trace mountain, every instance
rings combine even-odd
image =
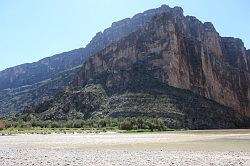
[[[58,92],[63,90],[65,86],[69,83],[73,76],[78,70],[83,62],[90,56],[105,48],[113,42],[117,41],[131,33],[137,30],[150,20],[154,15],[166,12],[172,8],[164,5],[159,8],[150,10],[137,14],[133,18],[129,18],[113,23],[111,27],[103,31],[96,34],[96,35],[85,48],[81,48],[52,56],[30,64],[25,64],[10,68],[0,72],[0,114],[8,114],[11,112],[19,112],[25,108],[29,104],[35,105],[52,95],[56,94]]]
[[[117,41],[123,37],[127,36],[130,33],[135,31],[142,26],[148,21],[156,14],[162,13],[171,9],[168,6],[164,5],[159,8],[146,11],[142,13],[136,15],[132,18],[127,18],[123,20],[113,23],[111,27],[106,29],[102,32],[97,33],[96,35],[85,48],[81,48],[67,52],[55,55],[51,57],[45,58],[37,62],[29,64],[25,64],[10,68],[0,72],[0,90],[11,88],[16,88],[21,86],[30,85],[48,79],[61,72],[65,70],[71,69],[82,64],[85,59],[89,56],[96,53],[109,45],[113,42]]]
[[[75,80],[73,86],[82,86],[93,82],[102,83],[105,87],[111,91],[118,89],[126,89],[130,86],[131,82],[134,82],[141,77],[147,76],[165,84],[178,88],[189,90],[199,95],[215,101],[223,105],[228,106],[236,110],[244,116],[250,116],[250,73],[249,68],[250,61],[248,53],[245,48],[243,42],[239,39],[228,37],[220,37],[211,23],[203,23],[193,17],[187,16],[185,17],[181,8],[173,8],[173,9],[160,15],[155,17],[151,22],[139,30],[120,40],[119,42],[112,44],[94,56],[91,57],[84,63],[82,68]]]
[[[234,38],[222,37],[217,33],[212,23],[207,22],[203,23],[194,17],[183,15],[183,9],[176,7],[156,15],[147,23],[136,31],[123,38],[117,42],[113,43],[96,54],[88,58],[83,64],[71,83],[64,92],[34,107],[29,108],[25,112],[31,113],[44,120],[62,120],[74,118],[113,117],[111,118],[147,116],[164,118],[165,122],[169,127],[180,128],[200,129],[217,128],[232,128],[249,127],[250,105],[249,107],[250,93],[249,51],[245,49],[243,42],[239,39]]]
[[[93,47],[93,51],[85,56],[82,66],[60,72],[46,80],[34,84],[13,89],[5,89],[0,92],[0,103],[5,113],[11,112],[7,109],[13,108],[13,112],[20,111],[24,114],[31,114],[43,120],[61,120],[78,118],[82,119],[109,117],[113,118],[126,117],[162,117],[168,127],[197,129],[218,128],[231,128],[250,127],[250,56],[243,43],[240,39],[229,37],[221,37],[210,22],[203,23],[194,17],[183,15],[183,10],[179,7],[170,8],[166,5],[160,8],[151,10],[114,24],[111,28],[96,36],[90,43]],[[128,30],[131,26],[135,28]],[[106,44],[101,43],[108,40]]]

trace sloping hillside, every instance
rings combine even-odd
[[[111,27],[106,29],[102,32],[97,33],[86,47],[55,55],[30,64],[25,64],[13,67],[0,72],[0,114],[7,114],[11,112],[21,112],[25,106],[32,104],[36,104],[44,100],[43,99],[62,91],[70,81],[72,74],[76,74],[80,65],[90,56],[105,48],[112,43],[117,41],[140,28],[155,15],[171,10],[171,8],[165,5],[164,5],[159,8],[150,10],[137,14],[133,17],[129,18],[113,23]]]

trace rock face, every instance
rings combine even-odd
[[[32,85],[29,85],[11,89],[0,90],[0,116],[3,115],[10,115],[15,114],[21,111],[26,107],[30,105],[36,105],[40,103],[59,92],[64,90],[66,85],[73,79],[75,74],[78,70],[80,68],[74,68],[76,69],[69,70],[58,74],[52,78],[40,82]]]
[[[18,112],[22,111],[27,105],[35,105],[63,90],[77,72],[83,62],[90,56],[106,47],[112,43],[117,41],[140,28],[155,15],[171,10],[171,8],[165,5],[164,5],[159,8],[146,11],[136,15],[132,19],[129,18],[113,23],[111,27],[106,29],[103,33],[101,32],[97,33],[95,37],[90,42],[86,47],[55,55],[51,57],[43,59],[37,62],[29,64],[25,64],[4,70],[0,72],[0,115]]]
[[[27,86],[11,89],[0,90],[0,102],[1,110],[22,110],[26,113],[31,113],[44,120],[53,119],[57,120],[78,118],[109,117],[133,117],[140,116],[163,117],[167,126],[177,128],[203,129],[208,128],[229,128],[250,127],[249,121],[250,113],[250,51],[245,49],[243,42],[240,39],[221,37],[210,22],[203,23],[194,17],[183,15],[183,10],[179,7],[171,8],[163,5],[161,8],[147,11],[132,18],[113,23],[111,28],[97,34],[86,48],[82,57],[83,65],[54,75],[50,79]],[[25,71],[20,68],[14,72],[20,77]],[[23,83],[15,85],[20,86],[28,83],[29,79],[24,79]],[[10,77],[13,83],[22,80]],[[66,90],[55,96],[52,95],[65,88]],[[72,57],[71,62],[77,59]],[[45,69],[44,73],[50,71]]]
[[[106,29],[103,33],[101,32],[97,33],[96,35],[85,48],[81,48],[67,52],[55,55],[51,57],[43,59],[37,62],[29,64],[25,64],[10,68],[0,72],[0,90],[11,88],[16,88],[21,86],[30,85],[37,83],[41,81],[46,80],[53,77],[57,77],[57,74],[62,72],[73,68],[82,64],[86,58],[94,54],[103,49],[112,43],[117,41],[122,38],[135,31],[142,26],[148,21],[155,15],[170,10],[168,6],[164,5],[159,8],[146,11],[142,13],[135,15],[133,18],[129,18],[113,23],[111,27]]]
[[[248,64],[248,68],[250,71],[250,50],[247,50],[246,52]]]
[[[143,82],[147,78],[153,78],[160,82],[177,88],[186,89],[226,106],[231,107],[240,113],[245,116],[250,116],[250,90],[249,51],[246,51],[243,43],[240,39],[220,37],[212,24],[208,22],[202,23],[194,17],[184,16],[181,8],[176,7],[154,17],[150,22],[135,32],[124,38],[118,42],[111,45],[95,55],[91,57],[84,63],[82,68],[78,75],[73,82],[72,87],[83,86],[90,83],[101,83],[111,94],[126,89],[139,82]]]

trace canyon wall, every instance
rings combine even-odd
[[[112,44],[86,61],[78,75],[72,83],[73,87],[81,86],[95,82],[101,82],[108,90],[112,91],[129,88],[132,82],[143,81],[143,77],[150,77],[168,85],[178,88],[190,90],[195,93],[217,102],[223,105],[231,107],[246,116],[250,116],[250,90],[249,53],[244,46],[243,42],[239,39],[228,37],[221,37],[216,31],[212,23],[207,22],[203,23],[194,17],[188,16],[184,16],[181,8],[176,7],[156,16],[147,24],[135,32],[117,42]]]

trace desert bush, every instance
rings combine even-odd
[[[0,130],[6,129],[4,128],[6,127],[4,122],[2,121],[0,121]]]
[[[98,123],[98,127],[102,128],[107,127],[108,123],[108,121],[104,119],[100,120]]]
[[[44,121],[32,116],[27,116],[28,118],[24,120],[24,119],[8,119],[4,125],[5,128],[32,128],[36,127],[45,128],[117,128],[123,130],[141,130],[162,131],[166,129],[166,127],[163,119],[159,118],[140,117],[114,118],[108,118],[86,119],[73,119],[57,121],[52,120],[48,120]]]
[[[71,120],[69,120],[65,122],[64,127],[69,128],[73,128],[74,124],[75,123]]]
[[[85,123],[81,120],[74,120],[73,123],[73,128],[82,128],[84,124]]]
[[[61,127],[59,122],[57,122],[55,121],[51,123],[51,128],[60,128]]]
[[[156,130],[161,131],[166,129],[166,127],[164,122],[165,121],[159,118],[154,118],[142,117],[136,118],[134,117],[132,118],[119,119],[118,121],[118,125],[119,129],[124,130],[133,130],[144,129],[152,131]]]
[[[126,120],[122,122],[121,122],[119,126],[119,129],[124,130],[132,130],[133,128],[133,126],[131,122],[132,121]]]

